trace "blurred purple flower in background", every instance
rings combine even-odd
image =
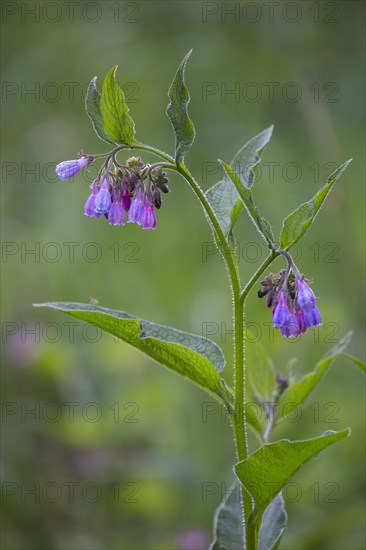
[[[191,530],[183,531],[177,535],[176,539],[179,549],[180,550],[207,550],[210,541],[208,535],[205,530],[199,529],[193,529]]]

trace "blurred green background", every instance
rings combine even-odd
[[[183,181],[172,175],[155,232],[143,232],[137,226],[111,227],[103,221],[84,217],[83,208],[94,172],[78,175],[73,182],[59,182],[54,174],[54,164],[74,157],[81,148],[89,154],[107,151],[108,145],[98,140],[83,109],[83,91],[92,77],[98,74],[99,84],[112,65],[119,64],[118,78],[125,91],[140,140],[172,153],[174,137],[165,112],[168,88],[180,60],[191,47],[194,51],[188,66],[187,82],[191,95],[190,113],[198,135],[186,162],[205,189],[219,180],[216,158],[229,161],[246,140],[274,123],[275,133],[266,151],[255,193],[258,204],[278,233],[282,218],[319,189],[336,164],[354,159],[296,252],[300,270],[313,279],[325,325],[294,343],[282,340],[269,329],[270,313],[254,291],[247,302],[246,317],[272,355],[278,371],[298,378],[313,368],[317,360],[349,330],[355,330],[349,352],[363,357],[364,203],[364,6],[362,2],[279,2],[271,3],[174,1],[98,2],[26,2],[2,2],[2,140],[3,279],[2,290],[3,351],[2,386],[2,476],[3,480],[2,545],[3,549],[170,549],[199,550],[209,547],[213,513],[233,479],[234,442],[226,419],[201,392],[128,347],[60,313],[32,308],[32,303],[53,300],[89,302],[91,296],[107,307],[125,310],[151,320],[212,337],[227,354],[226,380],[231,381],[231,300],[221,260],[212,252],[210,232],[198,203]],[[273,437],[303,438],[318,435],[325,430],[352,426],[352,436],[307,465],[285,492],[290,521],[281,549],[364,549],[364,401],[362,372],[339,359],[301,410],[301,417],[280,427]],[[264,259],[266,250],[250,221],[243,215],[238,225],[241,270],[244,281]]]

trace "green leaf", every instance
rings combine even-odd
[[[100,106],[105,131],[110,139],[115,143],[119,144],[132,145],[137,143],[134,137],[135,133],[134,123],[128,112],[129,110],[125,101],[123,92],[116,81],[117,64],[107,74],[103,83]]]
[[[190,50],[184,58],[179,67],[174,78],[169,90],[168,94],[170,101],[167,107],[166,113],[170,120],[175,133],[175,159],[177,164],[182,162],[187,152],[190,148],[195,138],[195,130],[192,122],[188,114],[188,105],[190,101],[189,93],[184,81],[184,75],[187,62],[193,50]]]
[[[259,550],[275,550],[278,546],[285,530],[287,526],[287,514],[285,508],[285,503],[281,492],[279,492],[266,509],[264,513],[259,533]]]
[[[339,356],[345,358],[354,363],[364,372],[366,372],[366,364],[357,358],[354,357],[349,354],[343,353],[339,353]]]
[[[216,511],[214,522],[214,540],[209,550],[243,550],[245,546],[243,528],[243,519],[241,490],[239,483],[234,483],[230,488],[225,498]],[[259,550],[274,550],[278,545],[287,524],[287,516],[284,506],[284,500],[280,492],[272,501],[264,512],[262,522],[259,533]]]
[[[209,189],[205,194],[213,209],[225,235],[230,236],[244,205],[235,186],[232,181],[231,177],[227,176],[219,182]],[[240,183],[242,178],[242,185],[250,190],[255,182],[255,173],[265,146],[269,142],[273,130],[273,126],[271,126],[246,143],[238,152],[235,156],[230,165],[232,169],[239,172],[240,176],[237,176]],[[268,222],[262,218],[264,227],[263,231],[274,241],[273,235]],[[251,191],[248,195],[251,196]]]
[[[353,159],[349,159],[329,176],[327,184],[309,201],[304,203],[288,216],[284,219],[280,237],[280,244],[282,249],[287,250],[297,242],[305,233],[315,218],[328,194],[335,183],[336,183],[352,160]]]
[[[217,183],[207,191],[205,194],[225,235],[228,237],[236,224],[240,214],[243,208],[243,204],[239,197],[235,188],[227,178]]]
[[[123,311],[117,311],[91,304],[60,302],[51,302],[42,304],[34,304],[38,307],[47,307],[59,310],[91,324],[127,343],[144,353],[159,363],[194,383],[222,400],[227,401],[228,395],[218,373],[223,369],[225,362],[221,349],[214,342],[202,337],[140,319]]]
[[[109,138],[104,129],[103,121],[100,104],[101,95],[97,89],[96,85],[97,77],[94,77],[91,81],[88,87],[85,99],[85,105],[86,111],[92,122],[95,131],[99,138],[108,143],[114,144],[114,142]]]
[[[252,398],[263,402],[267,402],[271,401],[273,391],[275,388],[275,372],[273,364],[262,343],[252,334],[245,328],[245,351],[248,380],[250,392],[252,393]]]
[[[273,232],[269,223],[266,219],[262,218],[257,208],[254,204],[252,196],[251,189],[244,186],[240,178],[233,168],[224,162],[220,161],[230,179],[235,186],[239,196],[243,203],[251,220],[252,220],[256,228],[265,241],[269,244],[271,248],[274,248]]]
[[[275,443],[263,445],[245,460],[235,465],[235,471],[238,478],[254,500],[254,510],[251,517],[253,523],[257,522],[269,504],[282,489],[291,477],[309,460],[325,448],[350,434],[350,429],[337,432],[327,432],[319,437],[302,441],[296,441],[280,440]]]
[[[332,363],[339,356],[343,356],[343,350],[349,345],[352,335],[352,331],[350,331],[332,348],[327,353],[317,364],[314,371],[305,375],[302,379],[290,386],[282,395],[278,404],[275,420],[275,424],[285,419],[287,415],[295,411],[305,400],[324,376]],[[357,360],[349,356],[349,358],[357,364]]]
[[[230,488],[224,500],[216,511],[214,522],[214,540],[209,550],[241,550],[245,549],[243,526],[241,492],[240,484],[236,482]]]
[[[251,189],[253,187],[255,180],[255,174],[258,166],[261,160],[261,155],[265,147],[271,139],[274,127],[272,125],[247,142],[238,152],[232,161],[231,165],[235,171],[239,176],[242,183],[247,189]]]

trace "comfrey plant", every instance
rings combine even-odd
[[[300,467],[326,447],[349,435],[348,428],[338,432],[330,431],[311,439],[291,441],[285,439],[268,443],[274,429],[283,420],[287,403],[293,411],[303,403],[337,356],[344,356],[364,369],[362,362],[343,352],[350,339],[349,333],[317,363],[314,371],[294,383],[277,373],[261,344],[253,341],[244,325],[244,304],[251,290],[258,284],[258,297],[267,296],[267,306],[272,309],[273,324],[285,338],[293,338],[322,323],[315,296],[306,279],[295,264],[289,252],[309,228],[332,187],[340,177],[350,161],[346,162],[330,175],[327,183],[312,199],[304,203],[284,219],[278,244],[275,240],[270,223],[261,215],[254,201],[253,194],[256,172],[262,151],[271,138],[272,126],[246,143],[238,152],[231,164],[220,161],[225,173],[224,178],[204,193],[184,163],[184,159],[194,140],[195,131],[187,109],[190,98],[183,78],[190,51],[180,65],[170,87],[167,113],[175,132],[175,150],[173,156],[135,139],[134,123],[129,114],[123,94],[115,79],[116,68],[111,69],[104,81],[101,93],[97,90],[95,77],[90,83],[86,97],[86,110],[99,137],[113,147],[107,154],[82,154],[78,160],[61,162],[55,170],[62,181],[104,158],[85,205],[85,215],[119,226],[127,222],[137,223],[144,229],[154,229],[157,223],[156,212],[161,206],[161,195],[169,191],[166,170],[174,170],[187,182],[200,202],[226,266],[232,293],[234,334],[233,343],[234,364],[233,387],[228,386],[220,374],[226,363],[221,349],[208,339],[138,318],[123,311],[114,311],[95,304],[67,303],[54,302],[41,305],[60,310],[94,325],[124,341],[198,386],[220,402],[230,417],[236,445],[236,462],[234,469],[237,480],[215,514],[213,550],[266,550],[278,548],[287,520],[281,490]],[[243,210],[247,213],[268,246],[268,256],[245,286],[241,283],[235,246],[234,227]],[[139,156],[133,156],[121,164],[117,156],[127,150],[152,153],[160,159],[152,164],[145,163]],[[282,256],[286,266],[278,273],[270,273],[260,280],[275,259]],[[261,443],[252,453],[248,446],[248,428],[254,431]],[[253,415],[253,402],[265,412],[264,416]]]

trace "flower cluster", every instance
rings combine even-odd
[[[86,202],[84,211],[86,216],[99,218],[103,215],[111,225],[124,225],[126,221],[139,224],[144,229],[154,229],[156,225],[155,209],[161,208],[161,192],[165,193],[169,192],[167,175],[159,166],[152,167],[143,163],[139,157],[131,157],[125,165],[115,164],[113,169],[107,164],[99,177],[94,180],[91,186],[91,193]],[[81,169],[88,166],[95,158],[91,156],[84,156],[79,159],[60,163],[56,168],[57,175],[62,179],[69,179]]]
[[[295,273],[288,270],[273,274],[269,274],[261,283],[263,288],[258,291],[258,295],[260,298],[267,295],[267,303],[268,307],[272,308],[272,316],[273,326],[280,329],[282,336],[289,338],[295,337],[305,332],[308,328],[320,325],[322,321],[320,313],[316,305],[316,298],[303,276],[296,269]]]

